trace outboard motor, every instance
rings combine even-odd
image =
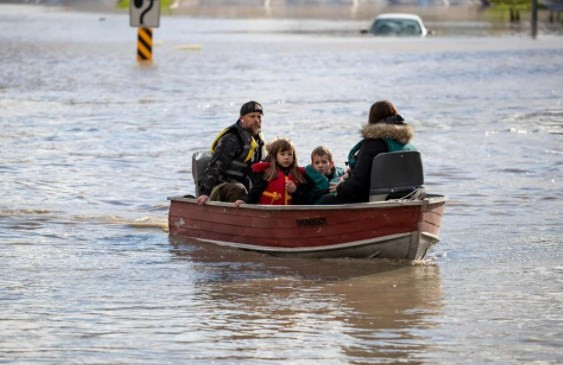
[[[210,162],[212,155],[210,151],[202,151],[196,152],[192,155],[192,175],[194,180],[195,188],[195,193],[196,197],[199,196],[199,187],[202,180],[204,176],[206,170]]]

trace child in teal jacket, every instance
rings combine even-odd
[[[310,180],[310,183],[313,185],[310,190],[312,204],[318,204],[320,200],[325,194],[329,194],[330,182],[336,183],[345,177],[345,173],[344,169],[334,166],[334,164],[331,151],[326,146],[319,146],[312,151],[311,156],[311,164],[305,167],[306,173]]]

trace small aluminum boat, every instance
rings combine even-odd
[[[427,253],[439,240],[439,233],[446,201],[445,196],[435,195],[429,195],[423,200],[392,200],[340,205],[271,206],[246,204],[236,209],[233,203],[212,202],[199,206],[196,199],[183,197],[170,197],[169,223],[170,235],[183,237],[225,246],[277,255],[294,255],[303,257],[330,258],[340,257],[401,259],[414,260],[423,259]]]

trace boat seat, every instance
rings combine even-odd
[[[424,186],[423,167],[421,157],[419,151],[397,151],[395,152],[382,153],[373,158],[370,180],[370,201],[380,201],[392,199],[424,199],[425,195]]]
[[[201,151],[195,152],[192,156],[192,174],[195,186],[195,196],[199,196],[199,186],[204,176],[206,170],[210,162],[212,155],[210,151]]]

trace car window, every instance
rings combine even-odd
[[[371,33],[378,35],[421,35],[422,31],[419,25],[415,20],[407,19],[379,19],[375,21],[370,30]]]

